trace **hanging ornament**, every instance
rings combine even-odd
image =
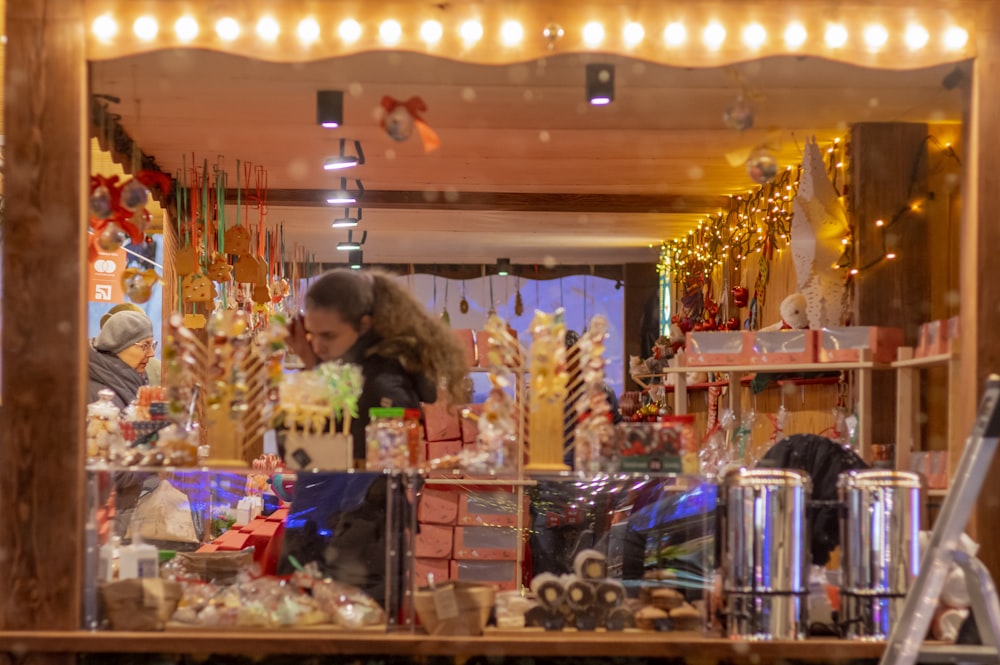
[[[107,186],[103,185],[99,185],[92,191],[89,204],[91,215],[98,219],[107,219],[112,213],[113,209],[112,196]]]
[[[381,105],[384,110],[381,124],[389,136],[396,141],[405,141],[409,139],[415,127],[420,137],[425,152],[431,152],[440,147],[440,140],[438,136],[422,118],[420,114],[428,110],[424,101],[419,97],[411,97],[403,103],[387,95],[381,99]]]
[[[734,305],[738,308],[746,307],[749,300],[749,293],[747,288],[742,286],[734,286],[731,290]]]
[[[134,212],[141,210],[147,205],[149,198],[149,191],[142,183],[135,179],[131,179],[122,189],[120,202],[127,211]]]
[[[449,285],[449,280],[446,279],[445,286],[444,304],[440,319],[447,325],[450,326],[451,321],[450,316],[447,309],[448,293]]]
[[[516,284],[516,293],[514,310],[515,316],[519,317],[524,313],[524,308],[522,296],[520,290],[520,277],[518,277]]]
[[[145,303],[151,298],[153,285],[159,280],[159,276],[153,269],[141,270],[134,268],[128,268],[123,273],[121,281],[125,294],[132,302],[139,303]]]
[[[459,308],[461,313],[466,315],[469,311],[469,304],[466,297],[466,283],[463,279],[462,286],[462,297],[459,304]]]
[[[105,225],[99,233],[97,240],[98,247],[102,250],[108,252],[114,252],[121,248],[128,238],[128,236],[114,221]]]
[[[723,121],[725,126],[731,129],[742,131],[747,130],[753,127],[755,118],[755,109],[753,105],[741,95],[723,111]]]
[[[749,176],[756,184],[765,184],[769,182],[777,175],[779,168],[778,160],[773,150],[765,146],[760,146],[751,151],[746,163],[746,169]]]

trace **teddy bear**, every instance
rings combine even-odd
[[[779,309],[781,316],[781,321],[772,324],[760,329],[763,332],[799,329],[805,329],[809,327],[807,311],[807,302],[804,295],[796,292],[789,295],[781,302]]]

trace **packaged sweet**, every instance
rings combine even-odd
[[[113,403],[114,393],[108,389],[103,389],[98,392],[99,400],[87,406],[86,441],[87,458],[89,462],[108,461],[115,461],[123,454],[125,446],[119,425],[120,411]]]
[[[353,629],[371,626],[384,625],[386,620],[384,610],[372,598],[356,587],[329,579],[315,581],[312,587],[312,595],[321,610],[328,614],[335,625]]]

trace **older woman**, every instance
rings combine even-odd
[[[151,321],[144,313],[132,311],[121,311],[110,317],[90,344],[89,361],[88,402],[98,400],[98,391],[106,387],[115,393],[114,402],[119,408],[124,408],[136,397],[139,387],[147,383],[144,373],[148,360],[154,356],[156,346]]]

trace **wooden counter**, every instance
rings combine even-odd
[[[0,653],[181,653],[195,655],[223,653],[258,657],[275,654],[445,656],[484,656],[585,657],[690,658],[702,663],[715,660],[737,663],[765,663],[793,659],[810,662],[836,663],[882,656],[883,644],[827,639],[771,642],[740,642],[675,633],[582,633],[562,634],[506,631],[481,637],[438,637],[397,633],[294,631],[191,631],[158,633],[60,631],[0,632]]]

